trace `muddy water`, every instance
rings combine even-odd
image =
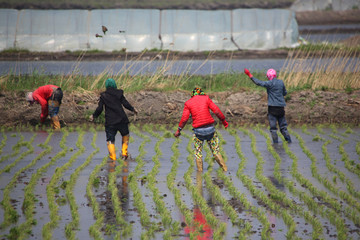
[[[209,224],[201,213],[200,208],[187,186],[185,174],[190,174],[191,183],[205,201],[212,215],[221,223],[225,224],[225,239],[237,238],[244,227],[233,225],[223,206],[219,203],[206,186],[204,178],[205,173],[209,174],[213,184],[219,188],[222,197],[227,200],[235,211],[239,220],[250,224],[251,230],[247,234],[247,239],[260,239],[263,225],[253,209],[261,209],[270,224],[271,238],[276,239],[285,239],[289,229],[280,212],[273,211],[271,207],[262,201],[237,174],[241,161],[245,161],[242,173],[251,180],[251,185],[268,197],[273,193],[258,176],[259,173],[267,178],[277,191],[285,193],[286,197],[306,211],[313,211],[302,199],[299,195],[295,194],[286,186],[285,181],[293,181],[295,189],[311,196],[319,206],[328,208],[329,204],[298,181],[292,173],[293,161],[282,144],[268,144],[267,140],[261,133],[269,134],[266,128],[260,129],[250,128],[248,129],[236,129],[235,135],[226,130],[218,130],[222,140],[221,145],[229,170],[225,175],[253,208],[247,208],[234,196],[217,171],[220,167],[215,163],[209,168],[210,151],[204,151],[204,173],[200,175],[188,161],[189,152],[187,148],[192,136],[191,130],[184,130],[177,147],[179,154],[174,183],[180,194],[181,203],[193,214],[194,221],[202,215],[204,222],[202,235],[212,236],[217,229]],[[300,175],[309,180],[316,189],[325,193],[341,205],[338,213],[347,228],[347,238],[358,238],[360,230],[359,224],[345,212],[350,209],[356,213],[360,212],[360,200],[359,196],[360,184],[359,170],[355,168],[349,169],[343,160],[344,155],[355,164],[360,164],[359,146],[360,138],[360,128],[353,128],[351,133],[344,128],[330,129],[309,128],[306,132],[302,129],[292,129],[304,142],[304,146],[313,155],[312,160],[306,153],[296,137],[292,135],[293,143],[289,145],[289,149],[297,159],[297,169]],[[67,152],[47,167],[40,175],[32,192],[35,196],[33,217],[37,223],[31,227],[32,234],[27,235],[26,239],[41,239],[43,227],[50,221],[50,211],[46,189],[58,169],[69,164],[55,184],[58,189],[55,199],[59,203],[57,213],[61,218],[52,230],[53,237],[59,239],[66,238],[64,227],[72,221],[70,206],[64,189],[60,187],[87,160],[92,152],[99,148],[98,152],[91,157],[87,165],[79,172],[72,193],[76,201],[79,223],[76,233],[77,239],[92,239],[88,229],[96,222],[93,210],[86,192],[89,176],[102,161],[107,154],[106,137],[103,131],[96,132],[95,149],[91,142],[95,133],[88,131],[83,136],[82,143],[83,151],[76,144],[80,135],[77,131],[69,133],[66,139]],[[49,137],[49,132],[5,132],[6,138],[0,157],[0,169],[10,168],[0,173],[0,201],[9,196],[11,205],[19,216],[17,223],[8,225],[0,230],[2,238],[9,233],[11,229],[27,221],[22,209],[25,188],[40,168],[51,161],[62,149],[59,144],[64,134],[63,132],[53,133],[48,143],[51,148],[42,158],[37,158],[47,147],[39,145]],[[132,232],[124,239],[140,239],[149,229],[141,224],[141,215],[136,207],[133,189],[129,186],[128,175],[134,172],[140,161],[145,162],[135,179],[143,202],[149,215],[151,223],[159,227],[152,238],[162,240],[165,228],[162,224],[161,217],[148,184],[150,173],[155,168],[156,144],[160,139],[137,126],[141,134],[132,131],[129,149],[131,156],[126,167],[117,177],[116,182],[124,220],[132,225]],[[180,231],[172,234],[175,239],[187,239],[192,228],[186,227],[184,213],[178,206],[174,192],[168,188],[168,177],[173,166],[171,159],[175,153],[171,148],[175,142],[175,137],[161,139],[158,170],[155,178],[158,192],[173,221],[180,225]],[[98,186],[91,187],[101,210],[105,217],[100,230],[104,239],[113,239],[117,230],[123,229],[117,223],[110,192],[108,188],[108,174],[120,163],[108,161],[96,175],[100,181]],[[274,202],[291,216],[296,226],[295,236],[305,239],[312,238],[313,225],[301,214],[280,202]],[[325,239],[336,238],[339,231],[326,215],[312,213],[323,226],[323,235]],[[337,190],[345,193],[353,202],[344,199],[336,192],[330,190],[311,170],[312,162],[316,167],[316,171],[323,179],[327,179]],[[330,156],[330,161],[345,177],[347,181],[341,181],[338,173],[328,170],[322,148],[327,140],[326,150]],[[34,151],[17,160],[29,148],[22,146],[17,154],[12,148],[21,140],[30,141],[35,134],[32,145]],[[273,148],[281,159],[280,169],[281,179],[277,178],[275,174],[276,159],[269,148]],[[239,138],[243,159],[238,155],[235,136]],[[118,134],[116,140],[117,156],[120,152],[121,138]],[[0,222],[4,223],[5,208],[0,206]],[[144,155],[140,155],[140,146],[145,140],[144,135],[149,139],[143,146]],[[322,138],[318,141],[313,141],[316,135]],[[153,130],[162,136],[165,132]],[[259,165],[259,155],[263,162]],[[6,197],[6,189],[11,191]],[[349,186],[353,187],[353,191],[349,191]],[[0,135],[0,142],[5,137]]]

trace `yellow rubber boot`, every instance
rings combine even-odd
[[[125,161],[127,159],[128,155],[128,149],[129,139],[129,135],[125,135],[127,136],[123,136],[122,139],[122,157]]]
[[[109,153],[109,155],[110,159],[115,161],[116,159],[115,144],[114,144],[110,142],[108,142],[107,145]]]
[[[58,115],[56,115],[52,117],[51,120],[51,124],[53,129],[56,130],[60,130],[61,128],[59,120]]]
[[[224,171],[226,172],[227,171],[227,167],[221,155],[219,154],[215,155],[214,156],[216,161],[220,166],[223,170]]]

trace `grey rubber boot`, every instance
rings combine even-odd
[[[287,142],[290,143],[292,142],[291,138],[287,130],[282,130],[281,132]]]
[[[278,138],[277,131],[269,131],[271,132],[271,136],[273,141],[273,143],[278,143]]]

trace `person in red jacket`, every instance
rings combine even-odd
[[[193,122],[192,124],[194,133],[194,153],[198,171],[202,172],[203,170],[202,154],[203,142],[206,140],[210,148],[215,159],[224,171],[227,171],[227,167],[220,153],[219,144],[219,139],[216,131],[214,125],[215,120],[212,117],[209,110],[211,110],[221,121],[225,128],[227,128],[228,124],[223,114],[220,110],[218,106],[203,92],[201,88],[195,88],[192,92],[191,99],[185,102],[181,120],[180,121],[178,129],[174,135],[175,137],[179,137],[191,114]]]
[[[43,124],[49,114],[51,118],[51,124],[54,129],[58,130],[61,128],[58,116],[59,111],[63,95],[61,88],[55,85],[46,85],[38,88],[32,92],[28,92],[26,96],[27,101],[32,105],[35,101],[41,105],[41,109],[40,120]]]

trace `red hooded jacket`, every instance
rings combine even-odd
[[[225,120],[225,117],[217,105],[206,95],[195,95],[185,103],[181,120],[180,119],[179,127],[182,128],[185,126],[191,114],[193,122],[192,124],[193,128],[196,128],[212,124],[215,122],[210,113],[209,109],[211,109],[214,114],[222,121]]]
[[[32,95],[34,100],[40,104],[41,106],[41,112],[40,119],[42,123],[43,123],[48,115],[48,101],[52,94],[54,90],[55,90],[60,87],[53,85],[44,85],[46,86],[42,86],[35,90]]]

